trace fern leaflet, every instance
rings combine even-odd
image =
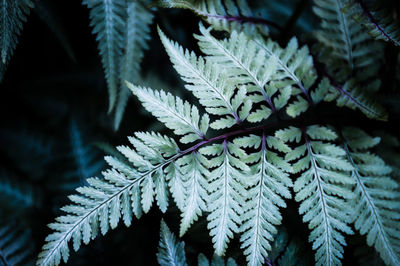
[[[350,9],[354,19],[361,24],[367,29],[369,34],[373,37],[378,40],[383,40],[392,43],[397,46],[400,46],[400,28],[396,21],[394,20],[393,16],[387,8],[383,7],[381,3],[377,1],[370,5],[366,2],[362,0],[353,0],[348,2],[346,9]]]
[[[160,233],[161,235],[158,253],[157,254],[157,259],[159,264],[165,266],[163,265],[178,266],[183,266],[187,265],[186,260],[184,249],[184,242],[178,242],[173,233],[169,229],[165,222],[162,219]]]
[[[397,190],[398,184],[389,177],[391,170],[379,157],[369,152],[368,149],[373,147],[379,143],[379,138],[372,138],[364,132],[358,129],[352,128],[345,128],[343,131],[344,148],[346,152],[348,159],[353,166],[352,177],[356,181],[355,188],[355,197],[352,202],[354,211],[353,216],[355,227],[362,234],[367,234],[367,244],[374,247],[380,254],[385,263],[389,265],[400,265],[400,241],[397,237],[400,233],[398,227],[400,216],[400,203],[399,205],[400,194]]]
[[[267,250],[272,250],[269,241],[272,241],[277,231],[275,226],[281,223],[282,217],[279,211],[278,207],[287,207],[282,197],[288,198],[292,197],[288,188],[293,184],[286,172],[291,172],[291,166],[275,153],[267,148],[280,148],[280,152],[288,153],[291,149],[276,138],[263,134],[262,137],[253,135],[246,137],[235,139],[235,143],[245,148],[254,148],[260,150],[255,153],[251,154],[246,158],[241,159],[248,163],[255,163],[253,168],[252,175],[246,178],[251,182],[246,194],[248,202],[243,217],[243,223],[241,229],[243,233],[241,237],[242,247],[246,256],[249,265],[259,265],[264,263],[264,259],[268,256]]]
[[[199,99],[201,104],[205,106],[208,113],[215,115],[224,116],[209,125],[214,129],[221,129],[230,127],[236,124],[240,124],[248,115],[251,108],[251,101],[246,99],[246,90],[242,86],[236,95],[234,95],[234,90],[230,89],[233,84],[226,78],[225,72],[222,72],[219,67],[209,61],[205,61],[202,57],[198,57],[192,52],[184,51],[182,47],[168,39],[159,28],[159,32],[162,41],[177,71],[187,83],[186,88],[194,94]],[[242,104],[242,108],[239,108]]]
[[[346,243],[342,233],[352,234],[352,231],[348,224],[351,222],[349,211],[346,207],[345,200],[352,198],[352,193],[347,186],[355,182],[344,173],[353,169],[351,165],[345,160],[345,151],[334,144],[323,142],[337,140],[337,135],[331,130],[325,127],[317,126],[310,126],[302,133],[301,129],[293,128],[277,131],[276,136],[285,141],[294,141],[299,142],[302,136],[305,140],[305,144],[297,147],[291,152],[287,154],[287,160],[297,160],[293,165],[294,172],[301,173],[300,177],[296,181],[294,185],[294,190],[296,193],[295,199],[302,202],[299,209],[299,213],[303,215],[303,222],[309,222],[309,228],[312,230],[308,241],[313,242],[313,247],[316,251],[315,259],[317,265],[335,265],[340,264],[340,260],[343,256],[343,247]]]

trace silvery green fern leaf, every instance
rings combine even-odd
[[[303,133],[300,129],[292,128],[277,131],[276,136],[284,141],[296,140],[298,143],[302,137],[306,143],[297,147],[292,152],[288,153],[286,157],[289,161],[296,160],[293,166],[294,172],[301,173],[300,177],[295,181],[294,188],[296,201],[301,201],[299,213],[303,215],[303,221],[309,223],[309,227],[311,231],[309,241],[313,243],[313,249],[316,250],[315,260],[317,265],[335,265],[340,264],[340,260],[343,256],[343,247],[346,243],[344,238],[343,233],[351,234],[352,231],[348,224],[351,220],[347,206],[346,201],[352,198],[353,194],[348,187],[355,181],[345,173],[354,170],[352,166],[346,159],[344,150],[330,142],[337,139],[336,133],[326,127],[318,126],[310,126],[305,129]]]
[[[400,46],[400,28],[397,21],[395,21],[394,17],[390,12],[389,8],[384,7],[382,1],[376,1],[369,3],[366,1],[356,0],[348,1],[344,12],[351,12],[355,20],[360,23],[367,29],[369,34],[373,37],[378,40],[383,40],[392,43],[397,46]]]
[[[211,114],[221,116],[223,116],[209,125],[213,128],[218,129],[228,128],[243,121],[248,115],[251,108],[251,100],[246,100],[246,89],[242,86],[235,95],[234,83],[228,80],[226,75],[221,68],[209,61],[205,60],[201,57],[197,57],[193,52],[185,51],[182,47],[168,39],[159,28],[159,34],[167,52],[177,71],[181,76],[183,80],[187,82],[185,87],[195,95],[199,99],[201,104],[206,107],[206,111]]]
[[[287,153],[291,150],[288,146],[275,137],[263,135],[259,136],[252,135],[247,137],[237,138],[234,142],[244,148],[254,148],[259,151],[242,158],[246,163],[254,164],[251,175],[245,178],[249,180],[250,186],[247,190],[246,196],[248,201],[243,215],[243,223],[241,227],[242,234],[241,237],[242,247],[246,256],[249,265],[259,265],[263,264],[268,256],[268,251],[271,250],[271,242],[277,232],[276,226],[281,223],[282,217],[279,211],[279,207],[287,207],[283,198],[291,198],[289,188],[293,184],[287,173],[291,171],[291,166],[282,158],[276,153],[272,151],[272,148],[280,148],[279,152]]]
[[[157,256],[158,263],[162,266],[176,266],[187,265],[186,259],[185,248],[184,249],[185,243],[183,242],[179,242],[163,220],[161,222],[160,236],[161,234]],[[211,266],[237,266],[236,262],[232,258],[228,258],[226,262],[221,256],[214,255],[211,262]],[[210,262],[204,254],[200,253],[198,256],[198,266],[210,266]]]
[[[246,187],[250,184],[246,175],[250,170],[248,166],[238,158],[245,157],[245,152],[237,145],[225,141],[221,144],[216,144],[199,149],[201,154],[211,157],[208,163],[208,167],[213,168],[210,174],[208,189],[209,195],[208,210],[210,213],[207,218],[209,222],[208,226],[216,254],[220,256],[224,255],[229,239],[232,238],[234,233],[239,233],[245,204]]]
[[[134,147],[121,146],[117,148],[133,165],[129,166],[113,158],[106,158],[106,161],[114,168],[103,172],[103,178],[91,178],[87,179],[88,186],[77,188],[79,194],[70,196],[71,204],[61,209],[68,214],[57,218],[55,223],[48,225],[55,232],[47,237],[43,250],[39,255],[37,265],[56,265],[60,263],[61,258],[66,262],[69,256],[68,242],[72,239],[74,249],[78,250],[82,242],[86,244],[97,236],[99,230],[104,235],[111,228],[115,228],[121,218],[128,227],[132,220],[132,213],[141,216],[141,210],[148,212],[154,200],[154,194],[160,210],[165,211],[168,205],[168,196],[166,186],[164,167],[171,163],[175,157],[168,158],[173,154],[177,154],[178,148],[175,142],[171,139],[155,133],[136,133],[136,137],[130,137],[129,140]]]
[[[353,166],[352,177],[355,181],[355,197],[352,201],[353,211],[352,215],[355,224],[355,228],[367,236],[367,245],[376,247],[375,248],[387,265],[400,265],[400,231],[398,225],[400,222],[400,194],[398,191],[398,184],[388,176],[392,170],[377,156],[367,151],[379,143],[379,138],[372,138],[364,132],[355,128],[346,128],[342,131],[344,146],[348,159]]]
[[[183,184],[183,193],[184,197],[182,207],[180,208],[182,212],[181,217],[182,217],[180,231],[180,237],[186,232],[193,222],[197,220],[202,214],[202,213],[207,211],[208,195],[208,178],[210,173],[206,167],[207,159],[202,155],[196,152],[194,152],[179,159],[177,162],[184,177]]]
[[[378,43],[370,41],[373,39],[362,29],[364,28],[352,18],[354,11],[349,9],[345,14],[343,9],[346,7],[346,0],[314,0],[314,11],[317,16],[321,18],[321,30],[317,32],[317,37],[323,48],[320,58],[329,67],[328,70],[339,82],[344,82],[355,73],[357,73],[357,78],[361,81],[367,80],[371,78],[375,78],[377,72],[379,68],[379,63],[383,53],[382,46]]]
[[[287,112],[289,116],[294,117],[307,110],[311,101],[309,90],[314,83],[317,77],[316,72],[313,66],[313,60],[306,45],[300,49],[296,38],[294,37],[289,42],[286,48],[282,49],[279,45],[270,39],[264,40],[260,38],[255,39],[254,42],[270,57],[275,57],[277,61],[277,74],[271,78],[275,81],[270,85],[274,86],[281,91],[285,105],[291,92],[286,87],[291,87],[292,94],[297,95],[297,99],[287,107]],[[304,97],[300,97],[301,93]],[[287,93],[283,90],[288,90]]]
[[[203,25],[200,25],[200,30],[202,34],[194,36],[199,40],[199,48],[207,55],[206,59],[211,61],[216,64],[223,65],[230,80],[237,86],[241,86],[246,85],[247,93],[256,93],[250,96],[253,103],[266,102],[267,106],[263,105],[257,110],[251,113],[247,118],[250,122],[258,122],[269,117],[271,113],[277,111],[285,105],[291,93],[290,87],[278,95],[286,94],[283,103],[273,102],[272,98],[278,89],[270,83],[276,73],[277,61],[275,56],[267,56],[265,52],[258,47],[255,42],[251,41],[244,33],[232,32],[229,39],[219,40],[213,37],[210,32],[211,28],[205,29]]]
[[[341,86],[334,84],[328,87],[328,91],[325,95],[325,101],[336,101],[337,106],[342,107],[344,106],[354,110],[359,110],[365,115],[369,118],[386,121],[388,117],[386,110],[372,98],[372,95],[367,93],[360,88],[360,86],[354,79],[350,79]]]
[[[198,266],[237,266],[237,265],[236,261],[232,258],[228,258],[225,263],[225,261],[224,258],[214,254],[214,255],[211,261],[211,265],[210,262],[205,255],[201,253],[198,257]]]
[[[183,266],[187,265],[186,261],[186,257],[184,247],[184,242],[179,242],[162,219],[161,224],[160,234],[161,236],[157,256],[158,263],[162,266]]]
[[[175,97],[170,94],[163,91],[154,91],[148,88],[143,88],[127,83],[128,88],[137,96],[146,110],[150,112],[168,127],[173,130],[175,134],[184,136],[180,139],[182,143],[189,143],[204,138],[207,132],[209,120],[208,115],[205,115],[200,118],[199,112],[197,108],[184,101],[178,97]]]
[[[18,41],[18,36],[22,30],[23,24],[26,20],[26,18],[34,4],[31,0],[2,0],[0,3],[0,55],[1,59],[0,66],[0,82],[2,79],[3,73],[5,70],[6,65],[11,57],[16,46]]]

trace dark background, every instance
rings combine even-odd
[[[142,110],[137,101],[131,98],[119,131],[115,132],[112,128],[113,116],[107,115],[108,95],[103,71],[95,37],[91,32],[88,9],[77,0],[42,1],[37,1],[37,6],[28,17],[0,87],[0,177],[10,178],[17,184],[28,187],[26,191],[33,191],[34,202],[22,204],[11,196],[11,200],[5,196],[0,196],[0,205],[4,210],[0,222],[15,224],[31,232],[32,238],[30,244],[36,257],[50,231],[46,226],[62,213],[57,209],[68,203],[67,195],[73,193],[74,188],[85,184],[85,178],[79,170],[73,156],[71,128],[75,125],[85,146],[93,153],[96,161],[101,162],[105,153],[93,144],[99,142],[106,142],[113,146],[127,144],[127,137],[136,131],[153,130],[169,132]],[[106,236],[98,237],[86,247],[82,248],[76,253],[71,250],[69,265],[155,265],[159,234],[160,218],[164,218],[172,230],[177,234],[179,227],[179,211],[174,207],[163,215],[154,205],[152,210],[127,228],[120,222],[117,229],[109,231]],[[197,50],[191,34],[198,31],[197,26],[199,18],[187,11],[160,10],[155,13],[155,22],[152,26],[152,40],[142,65],[142,75],[153,74],[171,90],[187,98],[181,82],[172,67],[156,33],[156,24],[160,25],[168,36],[190,49]],[[184,237],[189,262],[195,261],[199,252],[205,253],[209,258],[213,254],[211,241],[206,230],[205,216],[195,224]],[[297,213],[297,204],[290,200],[288,209],[282,214],[290,232],[304,241],[305,256],[310,254],[311,247],[308,243],[308,230]],[[297,24],[284,34],[289,36],[311,31],[315,19],[306,7]],[[238,238],[229,245],[228,254],[243,263]],[[345,253],[344,264],[355,265],[352,242],[358,241],[353,237],[348,237],[350,244]],[[359,115],[356,123],[368,128],[383,127],[392,130],[390,125],[377,122],[366,123],[366,119]],[[283,27],[288,16],[277,18]],[[387,58],[393,58],[393,49],[388,47]],[[276,35],[283,45],[286,40],[285,35]],[[282,11],[289,14],[295,9],[293,5]],[[394,70],[389,66],[381,72]]]

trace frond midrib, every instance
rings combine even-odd
[[[327,251],[328,264],[326,265],[330,266],[331,264],[331,238],[330,227],[328,223],[328,218],[329,216],[326,209],[325,196],[324,192],[321,186],[321,183],[320,176],[317,170],[319,169],[315,160],[313,151],[311,149],[310,144],[308,138],[306,138],[306,146],[312,165],[317,182],[318,188],[318,190],[322,204],[322,208],[324,216],[324,221],[327,243],[326,247]]]

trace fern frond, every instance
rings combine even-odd
[[[309,93],[309,90],[315,82],[317,78],[317,75],[313,65],[313,61],[307,46],[303,46],[300,50],[296,37],[291,39],[286,48],[282,49],[279,45],[270,39],[264,40],[259,38],[254,40],[257,45],[270,57],[275,57],[277,61],[277,65],[278,72],[272,80],[276,81],[271,84],[281,90],[284,89],[288,90],[284,87],[292,86],[292,94],[297,95],[297,100],[286,108],[289,116],[294,117],[307,110],[311,101]],[[291,95],[282,91],[282,95],[287,95],[282,102],[287,102],[287,98]],[[301,93],[305,96],[306,100],[298,95]]]
[[[369,152],[368,149],[378,144],[379,139],[371,137],[361,130],[353,128],[345,128],[342,133],[343,135],[344,146],[348,159],[353,166],[352,177],[356,182],[355,187],[355,197],[352,201],[353,207],[353,217],[356,229],[362,234],[367,234],[367,245],[376,247],[375,248],[387,265],[400,265],[400,231],[398,225],[400,222],[400,194],[398,191],[398,184],[389,177],[391,170],[379,157]]]
[[[179,159],[177,163],[184,178],[183,183],[183,191],[182,195],[184,195],[182,207],[180,208],[182,212],[181,216],[182,218],[180,230],[180,237],[186,232],[193,222],[197,220],[203,212],[207,211],[208,195],[207,189],[209,185],[207,180],[210,175],[210,173],[205,166],[207,159],[196,151]]]
[[[317,32],[317,38],[325,50],[320,57],[325,64],[330,67],[327,69],[341,82],[345,82],[351,75],[357,72],[357,76],[360,81],[364,81],[375,77],[379,67],[379,63],[383,52],[382,47],[379,43],[371,42],[371,38],[363,29],[361,25],[352,18],[354,12],[350,10],[346,13],[342,12],[346,4],[345,0],[314,0],[315,5],[313,9],[316,14],[322,20],[321,24],[322,30]]]
[[[234,30],[240,32],[244,32],[249,35],[257,33],[268,35],[269,30],[267,24],[271,23],[270,22],[255,16],[251,10],[246,0],[232,1],[234,0],[204,0],[200,1],[192,0],[185,1],[179,0],[158,0],[159,4],[163,7],[170,8],[179,8],[188,9],[205,19],[216,30],[224,30],[230,32]]]
[[[251,176],[246,177],[249,181],[250,186],[247,190],[246,196],[248,201],[243,216],[243,223],[241,227],[242,234],[241,238],[242,246],[249,265],[259,265],[263,264],[268,255],[268,250],[271,250],[270,240],[271,242],[277,232],[276,226],[281,223],[282,217],[279,211],[279,207],[287,207],[283,198],[292,198],[288,188],[293,185],[291,180],[288,176],[287,172],[291,172],[291,166],[287,163],[276,153],[271,151],[272,147],[277,148],[281,147],[280,152],[289,152],[290,148],[276,138],[264,135],[258,136],[253,135],[246,137],[235,139],[235,143],[245,148],[254,148],[260,151],[250,154],[247,158],[241,158],[246,162],[254,164]]]
[[[115,108],[114,130],[118,129],[121,121],[130,95],[130,91],[127,87],[125,81],[135,83],[139,80],[140,64],[144,56],[144,51],[148,49],[148,42],[150,38],[150,26],[153,19],[153,15],[150,10],[147,9],[141,1],[127,1],[126,34],[124,52],[121,60],[120,79],[121,79],[119,93]]]
[[[26,19],[34,5],[34,3],[30,0],[22,0],[18,1],[12,0],[2,0],[0,3],[0,52],[1,59],[0,66],[0,82],[1,80],[2,74],[5,69],[5,67],[11,57],[16,46],[18,41],[18,37],[21,32],[24,23]]]
[[[343,247],[346,243],[344,238],[343,233],[351,234],[352,231],[348,224],[351,222],[349,211],[346,206],[346,200],[350,199],[353,195],[348,186],[355,182],[345,172],[353,169],[350,163],[346,162],[345,151],[331,142],[337,139],[337,135],[331,130],[325,127],[319,126],[311,126],[306,128],[303,133],[300,129],[292,128],[277,131],[276,136],[284,141],[294,140],[298,143],[303,136],[305,144],[297,147],[291,152],[287,154],[286,159],[296,161],[293,165],[294,172],[301,173],[300,177],[295,181],[294,187],[296,201],[301,201],[299,213],[303,215],[303,221],[309,223],[309,228],[312,230],[308,241],[313,242],[313,249],[316,250],[315,260],[317,265],[335,265],[340,264],[340,260],[343,256]]]
[[[251,101],[246,98],[246,89],[242,86],[235,95],[235,89],[232,84],[227,78],[226,73],[221,70],[221,67],[216,65],[209,61],[204,60],[202,57],[198,57],[192,52],[186,51],[178,44],[169,40],[159,28],[158,30],[161,40],[176,70],[187,83],[185,87],[195,95],[199,99],[201,104],[206,107],[206,111],[212,115],[224,116],[209,125],[214,129],[221,129],[230,127],[244,120],[248,115],[251,108]]]
[[[160,265],[165,266],[183,266],[187,265],[186,261],[186,257],[184,247],[184,242],[179,242],[163,220],[161,222],[160,236],[161,234],[157,256],[157,260]]]
[[[345,106],[351,109],[355,110],[359,110],[365,115],[370,118],[380,120],[386,121],[388,119],[388,115],[384,108],[375,101],[372,97],[372,95],[368,94],[360,88],[360,86],[353,78],[341,86],[333,84],[329,87],[328,92],[325,96],[325,101],[336,101],[337,106],[341,107]]]
[[[16,226],[14,222],[6,224],[2,221],[0,225],[0,261],[1,265],[7,266],[30,265],[32,262],[33,249],[31,235],[30,230],[28,230],[19,226]]]
[[[286,95],[281,103],[275,99],[275,104],[272,100],[272,97],[279,89],[270,84],[271,79],[276,75],[276,56],[266,56],[265,52],[261,49],[243,33],[239,34],[235,31],[232,32],[229,39],[222,40],[218,40],[210,34],[211,28],[205,29],[203,25],[200,25],[200,30],[202,34],[194,36],[199,40],[199,46],[203,53],[207,54],[207,59],[218,65],[223,65],[230,80],[237,86],[246,85],[247,93],[257,93],[253,95],[249,95],[254,103],[258,103],[265,100],[268,106],[262,105],[260,109],[251,113],[247,119],[251,122],[258,122],[263,119],[267,119],[272,112],[278,111],[286,104],[291,92],[290,88],[281,93]]]
[[[201,253],[198,257],[198,266],[237,266],[237,265],[236,261],[232,258],[228,258],[225,263],[225,261],[224,258],[214,254],[214,255],[211,261],[211,265],[210,262],[205,255]]]
[[[361,0],[348,0],[345,12],[350,9],[354,19],[361,24],[367,29],[369,34],[377,40],[383,40],[392,43],[397,46],[400,46],[400,28],[397,22],[394,18],[390,11],[382,5],[381,1],[376,1],[371,5],[368,4],[368,2]]]
[[[184,101],[178,97],[175,97],[170,94],[163,91],[154,91],[148,88],[143,88],[127,83],[128,88],[135,94],[142,103],[144,108],[155,116],[169,128],[173,130],[175,134],[184,136],[180,139],[182,143],[189,143],[204,138],[208,129],[209,119],[208,115],[204,115],[200,118],[199,112],[197,108]]]
[[[90,10],[90,24],[93,28],[93,34],[96,34],[96,39],[98,42],[98,46],[99,52],[102,58],[102,62],[107,82],[109,93],[109,113],[113,110],[117,97],[117,93],[119,81],[119,69],[121,62],[122,50],[123,52],[126,35],[126,23],[127,13],[125,0],[85,0],[83,4],[87,5]]]
[[[208,210],[210,213],[207,218],[209,222],[208,226],[216,254],[220,256],[224,255],[229,239],[232,238],[234,233],[239,233],[242,220],[242,216],[244,212],[246,189],[250,184],[248,176],[245,174],[250,172],[249,167],[239,159],[245,157],[245,152],[238,145],[225,141],[221,144],[216,144],[199,149],[203,155],[212,157],[207,166],[215,168],[210,172],[208,189],[209,195]]]
[[[110,157],[105,159],[114,168],[103,172],[103,179],[95,178],[87,179],[89,186],[77,188],[79,194],[70,196],[71,204],[61,209],[68,214],[57,218],[55,223],[49,225],[55,232],[46,238],[47,243],[43,246],[43,251],[39,254],[38,265],[55,265],[60,263],[61,257],[66,262],[69,256],[68,242],[72,239],[74,249],[78,250],[82,242],[86,244],[97,236],[99,229],[103,235],[111,228],[115,228],[121,218],[128,227],[132,222],[132,213],[140,217],[141,211],[148,212],[154,200],[155,194],[157,203],[161,210],[165,211],[168,205],[168,196],[166,186],[164,167],[168,166],[175,158],[172,154],[176,154],[178,150],[176,143],[171,139],[155,133],[136,133],[134,138],[130,136],[129,140],[135,149],[123,146],[117,148],[133,165],[132,167]]]

